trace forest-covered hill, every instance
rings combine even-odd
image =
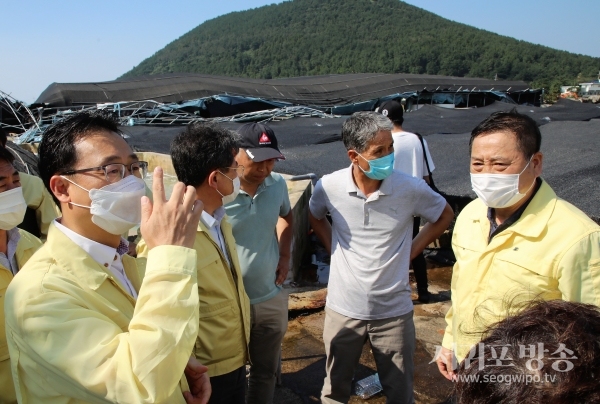
[[[572,84],[576,81],[594,77],[600,69],[600,58],[569,53],[499,35],[445,19],[429,12],[397,0],[295,0],[240,12],[231,13],[205,22],[165,47],[121,77],[174,72],[187,72],[259,78],[270,78],[360,72],[431,74],[488,78],[523,80],[531,83],[533,87],[542,87],[555,92],[561,84]],[[527,24],[527,20],[536,16],[520,15],[515,9],[515,17]],[[549,23],[549,29],[562,29]]]

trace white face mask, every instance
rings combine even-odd
[[[87,190],[69,179],[64,177],[63,178],[77,186],[89,192],[89,196],[91,200],[91,205],[90,207],[69,202],[73,205],[85,208],[89,208],[92,215],[92,222],[109,233],[116,235],[121,235],[133,227],[140,224],[141,220],[141,197],[145,195],[145,184],[143,180],[133,175],[129,175],[121,180],[98,189]]]
[[[224,174],[219,171],[221,174],[233,182],[233,188],[234,188],[232,193],[228,195],[224,195],[220,193],[217,188],[217,191],[222,197],[223,206],[234,201],[238,195],[240,190],[240,180],[238,176],[234,179],[229,178],[228,176]]]
[[[519,193],[519,180],[520,176],[530,164],[531,158],[520,174],[470,174],[471,178],[472,188],[479,198],[490,208],[506,208],[514,205],[520,201],[535,184],[535,179],[525,193]]]
[[[23,222],[27,207],[22,191],[21,186],[7,191],[0,193],[0,229],[5,230],[10,230]]]

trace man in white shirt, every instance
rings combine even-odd
[[[442,197],[431,190],[426,183],[393,169],[393,141],[391,133],[392,123],[377,112],[359,112],[354,114],[343,124],[342,137],[351,165],[346,168],[325,176],[317,183],[309,204],[309,220],[316,234],[332,256],[323,336],[327,358],[326,366],[327,374],[321,396],[323,403],[346,403],[350,397],[351,383],[364,343],[370,339],[384,393],[389,403],[413,403],[413,359],[415,347],[415,332],[413,320],[413,309],[408,273],[409,262],[448,227],[453,217],[452,210]],[[413,241],[412,228],[414,216],[423,216],[428,222]],[[334,224],[330,225],[326,217],[328,211]]]
[[[422,143],[417,135],[403,130],[402,125],[404,121],[403,114],[403,106],[397,101],[391,100],[383,103],[376,111],[387,117],[393,123],[392,136],[394,143],[394,169],[417,178],[421,178],[430,184],[430,174],[435,168],[425,138]],[[430,294],[428,290],[428,284],[426,262],[423,253],[420,253],[411,261],[417,285],[418,300],[427,304],[430,300]],[[420,227],[420,217],[416,216],[413,220],[413,238],[418,234]],[[425,154],[428,158],[425,162]],[[425,149],[424,154],[423,145]]]

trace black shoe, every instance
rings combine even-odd
[[[419,291],[418,293],[418,297],[417,299],[419,302],[427,304],[428,303],[431,301],[431,293],[426,290],[424,291]]]

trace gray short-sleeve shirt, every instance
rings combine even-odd
[[[406,314],[413,309],[409,279],[409,267],[412,238],[413,216],[420,216],[431,222],[437,221],[443,212],[446,202],[440,195],[432,191],[422,179],[415,178],[394,170],[390,176],[383,180],[379,190],[367,197],[357,188],[352,175],[352,166],[325,176],[317,183],[309,205],[311,214],[319,220],[329,212],[332,218],[332,252],[327,301],[328,308],[348,317],[365,320],[390,318]]]

